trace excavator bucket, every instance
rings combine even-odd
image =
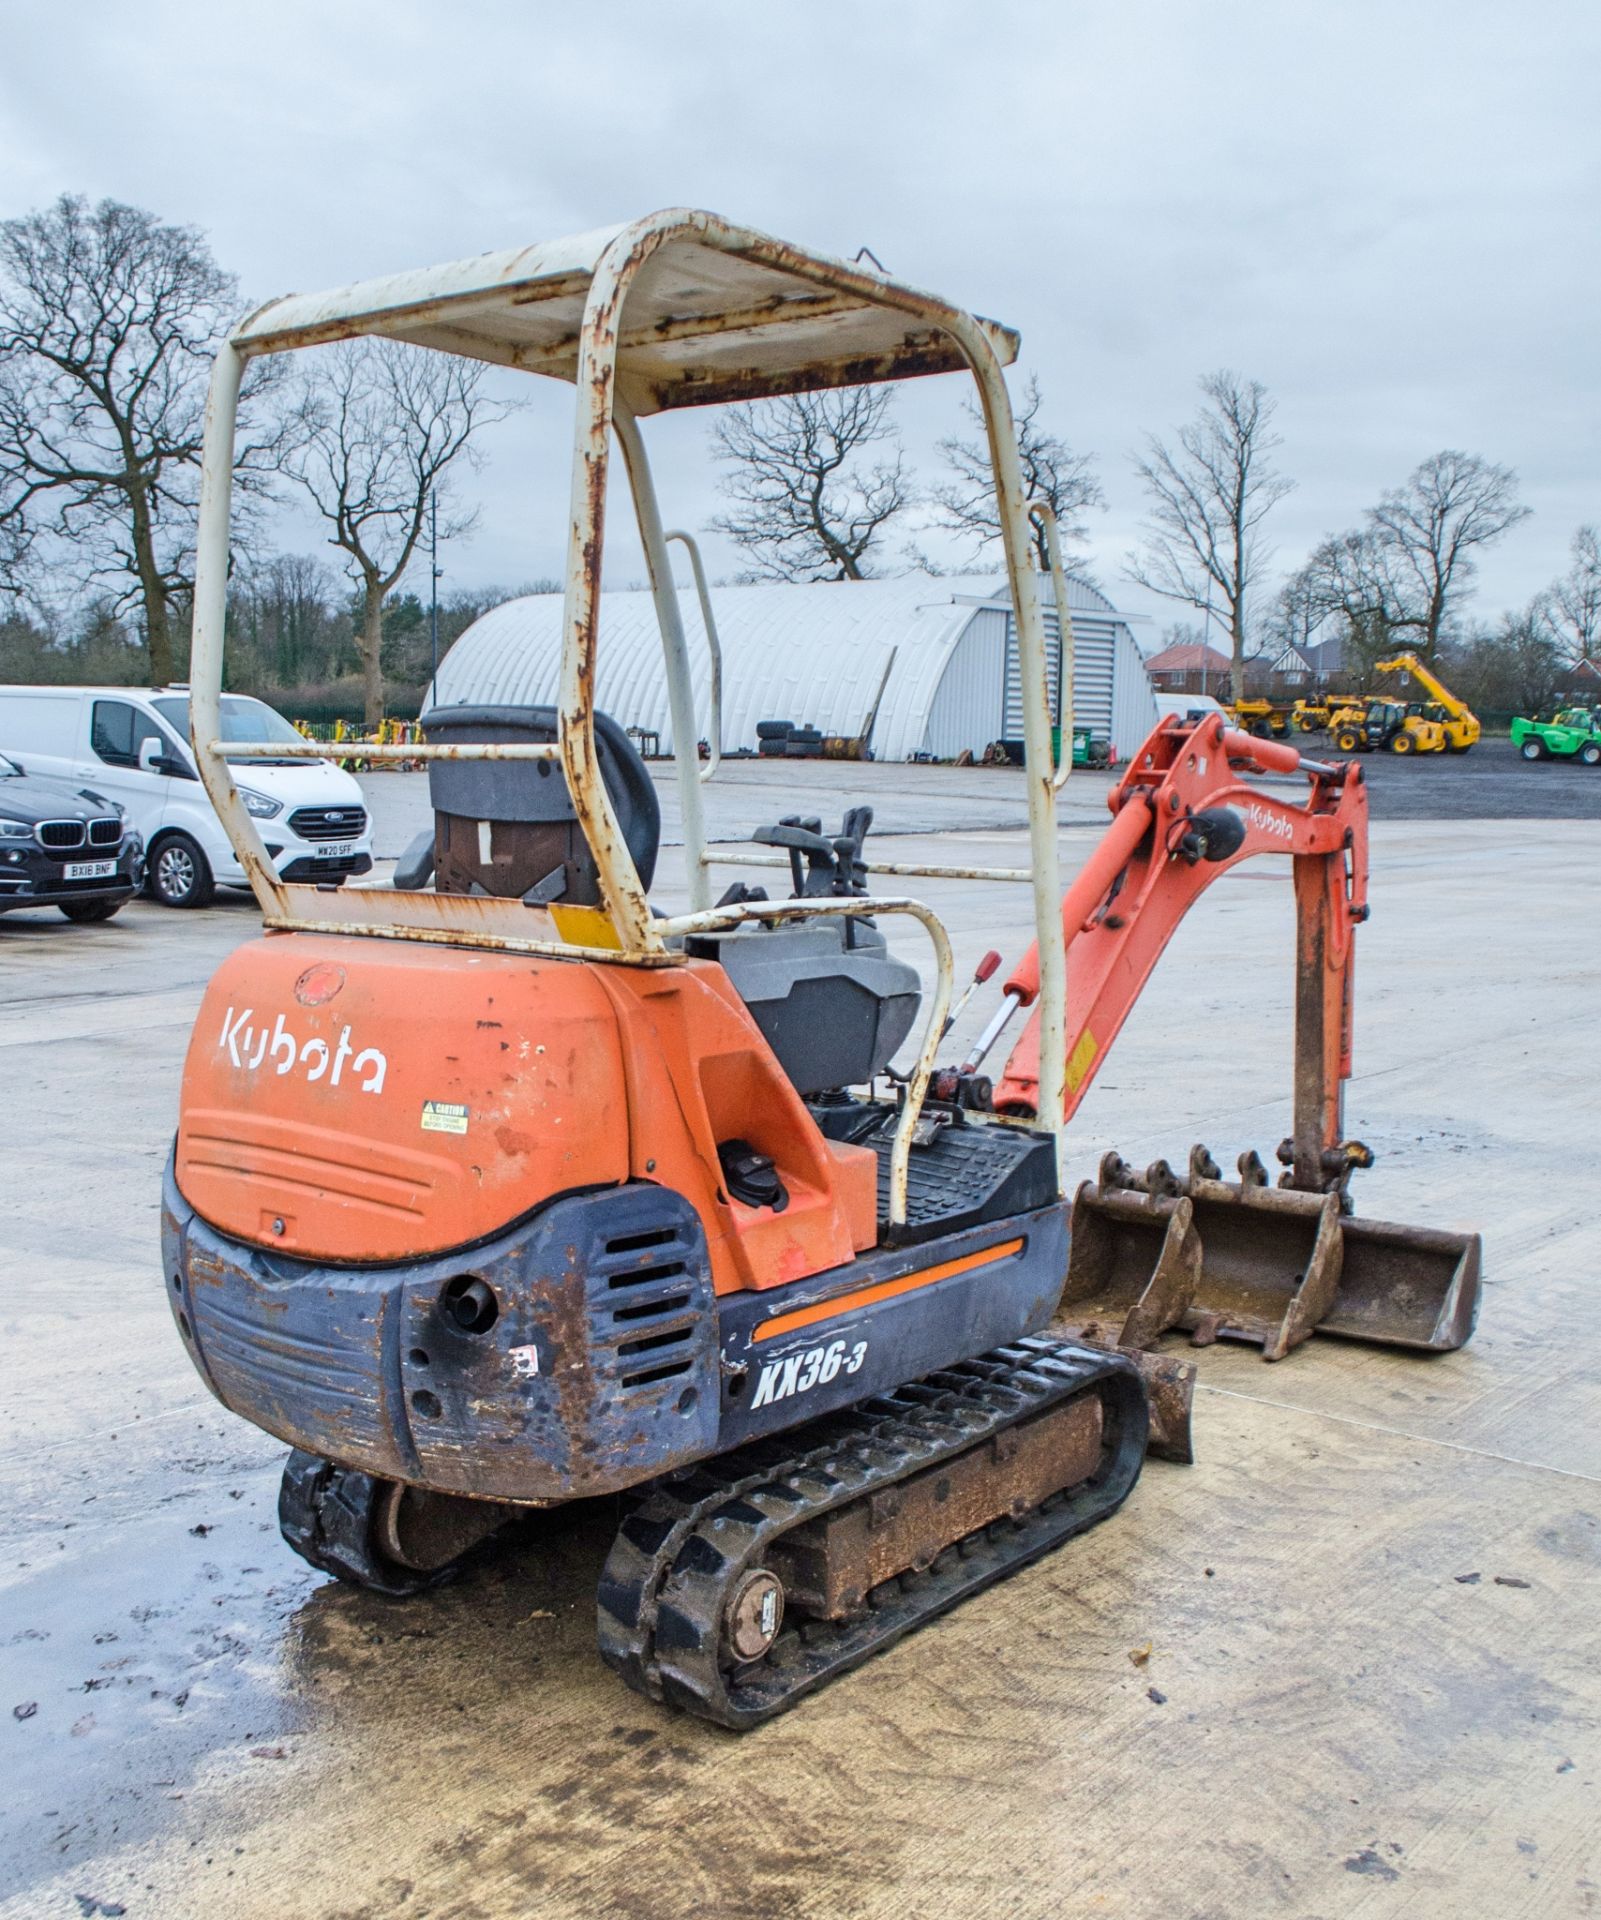
[[[1140,1174],[1114,1153],[1102,1159],[1098,1181],[1081,1184],[1074,1201],[1068,1275],[1057,1318],[1059,1327],[1095,1344],[1145,1351],[1170,1329],[1187,1331],[1197,1346],[1225,1337],[1260,1344],[1266,1360],[1279,1360],[1317,1331],[1420,1350],[1447,1351],[1461,1347],[1472,1333],[1480,1293],[1481,1236],[1348,1217],[1339,1195],[1272,1186],[1257,1154],[1241,1156],[1239,1182],[1225,1182],[1204,1146],[1192,1150],[1187,1177],[1159,1161]]]

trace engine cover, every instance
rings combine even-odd
[[[563,962],[337,935],[278,934],[251,941],[227,958],[209,985],[186,1058],[176,1156],[177,1187],[200,1216],[229,1235],[302,1258],[364,1264],[414,1258],[480,1242],[555,1196],[628,1178],[629,1117],[615,1006],[588,968]]]

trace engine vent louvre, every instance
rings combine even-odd
[[[625,1392],[652,1386],[693,1370],[703,1321],[702,1285],[695,1272],[695,1250],[679,1226],[620,1233],[605,1240],[592,1283],[592,1296],[599,1324],[608,1330],[618,1388]]]

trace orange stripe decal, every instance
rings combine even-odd
[[[1025,1238],[1019,1237],[988,1248],[784,1314],[780,1314],[756,1327],[752,1335],[752,1343],[761,1343],[836,1316],[1014,1256],[1026,1246]]]

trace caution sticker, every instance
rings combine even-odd
[[[430,1100],[424,1102],[421,1119],[421,1130],[465,1135],[468,1129],[468,1107],[464,1104]]]

